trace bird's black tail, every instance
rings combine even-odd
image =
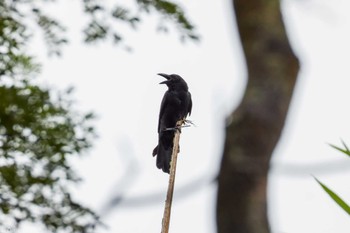
[[[170,164],[172,153],[172,148],[165,149],[161,144],[158,144],[154,149],[152,154],[153,156],[157,155],[156,164],[157,168],[161,169],[164,171],[162,172],[169,173],[170,171]]]

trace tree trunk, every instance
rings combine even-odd
[[[295,84],[299,66],[298,60],[292,51],[288,41],[280,10],[280,2],[276,0],[233,0],[238,27],[248,69],[248,82],[245,94],[241,103],[230,117],[230,122],[226,129],[226,136],[222,161],[218,181],[217,212],[217,227],[219,233],[266,233],[270,232],[267,216],[266,199],[267,177],[271,155],[280,137],[283,127]]]

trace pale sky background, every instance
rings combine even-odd
[[[62,58],[48,58],[40,36],[33,41],[32,51],[43,64],[41,79],[46,85],[60,89],[73,85],[76,89],[75,96],[80,110],[94,110],[98,117],[96,124],[99,137],[87,156],[71,160],[84,179],[83,183],[72,189],[77,199],[100,212],[110,199],[121,193],[125,193],[125,200],[102,219],[110,227],[98,229],[97,233],[123,233],[160,232],[168,176],[157,169],[151,153],[157,142],[157,124],[160,102],[167,87],[157,84],[163,80],[157,73],[178,73],[188,82],[194,103],[191,119],[198,126],[184,129],[181,138],[181,152],[179,156],[170,232],[184,232],[215,233],[215,209],[216,185],[208,182],[218,173],[223,141],[223,119],[239,102],[244,92],[246,73],[230,1],[190,0],[182,3],[188,15],[197,26],[203,40],[198,44],[191,43],[181,44],[175,31],[165,35],[155,32],[158,16],[145,17],[140,29],[134,32],[124,25],[120,27],[128,45],[133,46],[133,52],[129,53],[108,43],[89,46],[83,44],[81,30],[86,21],[83,15],[76,14],[80,11],[80,1],[62,2],[45,9],[54,13],[68,28],[70,43],[64,50]],[[340,144],[340,138],[350,144],[349,120],[350,80],[349,58],[350,50],[350,3],[346,0],[306,0],[283,0],[283,12],[291,42],[301,61],[301,70],[283,136],[274,153],[269,182],[269,216],[273,233],[347,233],[350,228],[350,219],[323,191],[311,176],[316,176],[350,203],[350,159],[330,148],[327,143]],[[161,197],[147,205],[137,205],[133,198],[146,196],[159,193]],[[181,197],[179,190],[199,178],[200,182],[193,193]],[[37,227],[26,225],[21,229],[23,233],[38,231]]]

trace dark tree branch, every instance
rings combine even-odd
[[[265,1],[259,0],[234,0],[233,2],[240,36],[246,60],[248,71],[248,83],[244,97],[238,108],[231,116],[232,120],[231,124],[227,126],[224,150],[218,182],[217,213],[218,233],[266,233],[270,232],[267,216],[266,201],[266,195],[267,177],[271,155],[280,137],[283,128],[294,87],[299,67],[298,60],[292,51],[288,41],[280,10],[280,2],[276,0]]]

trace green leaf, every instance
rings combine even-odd
[[[318,180],[318,179],[314,177],[315,179],[321,186],[332,199],[343,209],[346,213],[350,215],[350,206],[342,199],[335,193],[324,184]]]
[[[332,144],[329,144],[330,146],[339,151],[349,156],[350,156],[350,151],[346,144],[345,144],[343,140],[341,140],[342,143],[344,148],[346,149],[344,149],[339,147]]]

